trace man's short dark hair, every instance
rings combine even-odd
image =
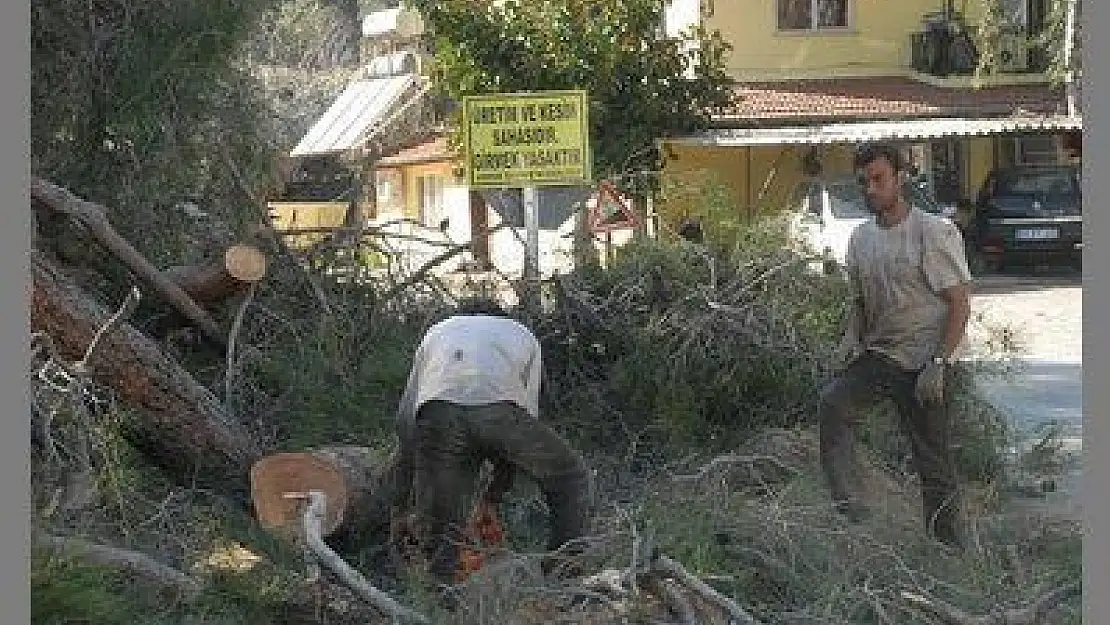
[[[697,243],[704,243],[704,235],[700,219],[689,217],[683,219],[679,227],[678,232],[679,236],[690,242]]]
[[[873,162],[881,158],[887,160],[892,166],[893,170],[897,173],[904,171],[906,167],[901,151],[893,145],[881,143],[872,143],[859,146],[856,151],[854,161],[854,169],[859,170],[865,168]]]
[[[505,317],[510,317],[509,312],[497,301],[491,297],[473,296],[460,299],[450,314],[457,315],[481,315]]]

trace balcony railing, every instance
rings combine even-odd
[[[925,30],[911,34],[911,68],[917,72],[939,77],[972,75],[978,66],[980,58],[978,50],[967,33],[960,28],[952,28],[943,22],[932,22]],[[1019,74],[1043,73],[1048,65],[1048,53],[1042,46],[1031,46],[1025,37],[1019,34],[1013,34],[1000,37],[998,59],[994,67],[998,73]]]

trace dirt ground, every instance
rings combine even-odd
[[[1023,347],[1021,367],[1012,379],[988,379],[980,381],[984,396],[1009,415],[1021,430],[1034,435],[1040,427],[1054,422],[1063,427],[1063,443],[1067,451],[1074,454],[1081,452],[1083,415],[1082,404],[1082,279],[1075,275],[1003,275],[978,278],[972,305],[973,315],[981,314],[989,324],[1005,323],[1016,329],[1016,339]],[[1081,513],[1078,496],[1082,470],[1076,465],[1060,476],[1055,490],[1023,503],[1031,510],[1048,511],[1077,519]],[[969,331],[968,348],[976,352],[985,338],[982,325],[973,323]]]
[[[1028,351],[1024,356],[1030,360],[1075,363],[1082,363],[1082,282],[1078,276],[1002,276],[977,277],[976,291],[973,297],[973,314],[980,313],[993,322],[1011,323],[1021,330],[1019,338],[1025,340]]]

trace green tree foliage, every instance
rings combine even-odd
[[[33,171],[117,211],[112,222],[158,265],[180,261],[188,248],[178,202],[187,200],[199,203],[203,209],[234,221],[252,208],[244,190],[268,167],[272,148],[259,122],[265,109],[255,82],[233,63],[253,25],[276,0],[148,0],[90,3],[73,0],[44,0],[31,6],[31,154]]]
[[[1082,64],[1079,46],[1079,25],[1081,21],[1082,0],[1047,0],[1048,8],[1043,29],[1028,39],[1028,45],[1047,50],[1047,65],[1046,72],[1054,82],[1062,82],[1069,72],[1079,72]],[[978,25],[980,56],[978,71],[988,74],[998,71],[1000,56],[999,51],[1000,37],[1008,22],[1007,10],[999,0],[974,0],[980,4],[983,18]],[[1069,8],[1074,8],[1073,49],[1069,59],[1066,53]]]
[[[600,175],[657,165],[656,138],[695,132],[707,126],[711,109],[727,105],[732,96],[730,81],[723,70],[723,54],[729,49],[718,33],[701,29],[683,37],[665,37],[662,33],[663,3],[659,0],[567,0],[563,2],[444,0],[415,0],[411,5],[423,14],[435,47],[437,83],[445,95],[452,98],[472,94],[569,89],[587,89],[592,100],[591,118],[595,173]],[[685,52],[687,44],[696,42],[701,48],[696,56]]]
[[[251,65],[322,70],[357,64],[360,50],[362,20],[365,15],[385,8],[388,2],[384,0],[284,0],[266,12],[255,29],[245,50],[246,59]]]

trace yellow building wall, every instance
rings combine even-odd
[[[967,174],[965,178],[964,196],[973,201],[990,171],[995,166],[994,157],[994,144],[996,139],[992,137],[978,137],[967,140],[966,160]]]
[[[787,208],[797,187],[804,180],[803,159],[809,150],[808,146],[768,146],[734,147],[696,146],[667,144],[665,148],[666,157],[663,169],[663,197],[657,205],[660,216],[671,226],[686,216],[707,216],[708,211],[721,205],[730,206],[734,215],[744,218],[774,214]],[[821,146],[819,153],[823,170],[827,176],[846,176],[852,173],[852,146]]]
[[[420,176],[435,175],[446,177],[448,184],[453,184],[456,178],[455,173],[456,165],[455,161],[439,161],[435,162],[400,166],[402,180],[401,185],[403,196],[404,218],[417,219],[419,215],[421,196],[419,181]]]
[[[722,204],[739,208],[744,200],[747,189],[747,169],[743,167],[742,154],[733,148],[664,144],[665,160],[662,178],[662,196],[656,205],[657,213],[672,229],[686,216],[705,216],[710,204]]]
[[[659,215],[669,227],[673,227],[685,216],[708,216],[712,208],[731,207],[733,216],[741,218],[772,214],[788,208],[798,184],[805,180],[802,165],[808,146],[772,146],[728,147],[679,145],[670,144],[665,149],[666,158],[663,169],[663,196],[657,204]],[[972,137],[964,140],[964,196],[972,201],[989,173],[996,165],[994,144],[998,140],[993,137]],[[826,145],[819,148],[824,177],[852,176],[853,145]]]
[[[272,223],[277,230],[312,228],[333,228],[342,226],[349,205],[345,202],[268,202],[268,209],[273,218]],[[306,247],[323,238],[324,234],[311,234],[289,235],[285,237],[288,245],[297,248]]]
[[[777,2],[740,2],[732,0],[702,0],[712,4],[712,14],[704,20],[708,30],[719,30],[723,38],[733,46],[726,59],[726,68],[730,75],[739,80],[901,75],[908,71],[910,62],[910,34],[922,30],[924,14],[943,10],[943,0],[849,0],[849,28],[839,31],[779,32],[777,28]],[[969,5],[977,5],[977,1],[969,0]]]

